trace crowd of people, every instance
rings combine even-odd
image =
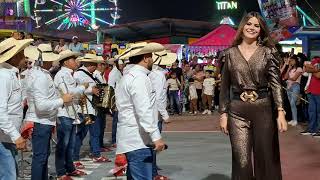
[[[41,180],[48,179],[48,162],[52,132],[57,133],[57,142],[55,154],[55,166],[58,180],[70,180],[74,176],[85,176],[85,167],[80,160],[80,152],[85,138],[89,132],[90,157],[94,163],[107,163],[111,160],[102,156],[102,152],[116,149],[116,155],[125,154],[128,164],[127,173],[128,179],[164,180],[169,178],[158,174],[155,153],[166,149],[166,145],[161,136],[162,123],[171,123],[170,116],[175,114],[180,115],[186,113],[194,115],[203,114],[211,115],[213,111],[219,111],[221,128],[224,133],[229,134],[233,150],[233,179],[252,179],[252,165],[251,155],[252,147],[269,150],[265,153],[254,151],[256,177],[260,180],[271,178],[281,180],[281,173],[277,133],[277,128],[281,133],[287,129],[285,119],[289,120],[288,124],[295,126],[300,122],[308,121],[308,128],[300,134],[320,137],[319,127],[320,113],[320,57],[314,57],[310,60],[303,54],[278,53],[274,49],[260,15],[254,12],[246,15],[239,27],[238,34],[232,47],[220,53],[219,57],[207,56],[203,58],[203,63],[198,63],[199,58],[195,56],[187,60],[183,59],[178,62],[176,53],[167,52],[162,45],[155,43],[136,43],[121,54],[113,57],[101,56],[85,51],[77,36],[72,37],[72,42],[67,45],[64,39],[60,39],[59,44],[45,43],[41,40],[34,41],[32,34],[14,32],[12,37],[4,40],[0,44],[0,81],[5,85],[0,87],[0,158],[0,179],[13,180],[17,178],[14,154],[16,150],[25,150],[26,139],[31,138],[33,152],[31,174],[31,180]],[[115,90],[115,104],[103,108],[93,103],[94,97],[102,97],[100,85],[111,87]],[[112,126],[111,145],[107,148],[104,142],[107,114],[112,115]],[[32,122],[32,136],[25,136],[20,126],[26,126],[27,122]],[[275,123],[273,114],[277,114],[277,125]],[[261,121],[271,126],[262,125]],[[276,109],[278,113],[271,113]]]

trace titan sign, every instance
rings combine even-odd
[[[227,10],[238,9],[238,3],[234,1],[216,1],[218,11],[219,10]]]

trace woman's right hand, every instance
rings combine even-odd
[[[227,121],[228,117],[227,118],[227,113],[224,113],[220,115],[220,127],[222,132],[228,135]]]

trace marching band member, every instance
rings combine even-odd
[[[57,131],[57,137],[58,139],[56,148],[55,159],[55,163],[57,175],[59,180],[68,180],[73,179],[69,176],[82,176],[86,175],[86,173],[75,168],[73,161],[73,155],[75,144],[76,126],[78,119],[77,111],[79,107],[73,103],[65,105],[58,110]],[[69,93],[73,94],[74,96],[78,96],[84,92],[88,87],[88,83],[78,84],[77,83],[73,76],[74,71],[77,70],[78,66],[75,60],[80,54],[80,53],[69,51],[71,50],[65,50],[60,53],[59,61],[61,66],[61,70],[55,75],[54,82],[59,91],[64,94]]]
[[[127,180],[152,180],[152,164],[153,160],[152,155],[152,149],[147,146],[153,143],[155,147],[154,150],[159,151],[164,150],[165,146],[164,142],[161,137],[157,123],[158,123],[154,116],[154,109],[156,97],[156,93],[152,86],[150,79],[148,75],[152,69],[153,62],[152,53],[164,50],[163,46],[157,43],[142,43],[134,44],[121,55],[120,54],[120,59],[129,59],[130,65],[126,66],[123,76],[116,88],[115,92],[116,96],[116,103],[119,113],[119,118],[117,130],[117,150],[116,154],[125,154],[128,162],[127,173]]]
[[[50,143],[52,132],[56,123],[58,108],[62,107],[64,103],[72,102],[73,96],[70,94],[65,94],[60,98],[54,84],[52,77],[48,70],[49,70],[53,61],[57,61],[59,59],[59,55],[53,53],[52,48],[50,44],[40,44],[38,47],[34,46],[30,46],[25,49],[24,53],[27,58],[40,65],[43,63],[43,67],[35,66],[28,71],[30,71],[26,77],[27,97],[29,107],[25,119],[34,123],[32,138],[32,149],[33,151],[31,173],[31,180],[48,180],[48,160],[50,153]]]
[[[167,123],[171,122],[169,121],[169,115],[166,109],[167,105],[167,89],[165,73],[166,73],[162,67],[168,65],[170,65],[176,61],[177,57],[178,56],[174,53],[169,52],[165,51],[160,51],[162,52],[157,52],[153,53],[153,57],[154,63],[151,73],[148,75],[155,90],[156,94],[156,105],[154,108],[154,115],[156,119],[157,121],[158,119],[158,127],[161,134],[163,121]],[[154,180],[167,180],[168,178],[164,176],[158,174],[158,169],[156,163],[156,152],[154,152],[153,155],[153,176]]]
[[[16,149],[24,149],[26,145],[26,140],[21,136],[19,131],[22,121],[23,115],[22,98],[22,91],[18,68],[21,64],[25,64],[24,59],[23,50],[34,40],[30,39],[22,40],[17,40],[13,38],[8,38],[0,43],[0,80],[1,84],[0,89],[0,160],[0,179],[9,180],[17,180],[17,170],[15,158],[14,156]]]
[[[125,64],[124,60],[119,60],[117,55],[108,61],[114,63],[114,65],[109,75],[108,84],[110,86],[114,88],[112,89],[116,89],[116,87],[122,77],[123,70],[125,66]],[[116,137],[117,131],[118,115],[118,111],[116,108],[112,113],[112,138],[111,143],[114,148],[116,148]]]
[[[75,72],[74,77],[78,83],[89,83],[89,87],[84,93],[86,107],[84,108],[86,112],[82,112],[81,116],[82,122],[78,127],[78,131],[76,135],[76,144],[73,159],[78,164],[83,168],[79,161],[80,159],[80,150],[83,141],[89,129],[90,139],[90,148],[92,156],[93,161],[98,163],[111,162],[108,158],[101,156],[101,148],[99,137],[100,139],[100,119],[96,115],[97,112],[94,108],[92,103],[93,95],[99,96],[100,90],[95,85],[99,82],[93,76],[93,72],[96,70],[98,61],[97,60],[97,56],[93,54],[85,54],[84,58],[79,58],[79,61],[84,65]],[[92,120],[91,124],[86,125],[86,117]]]
[[[99,124],[100,129],[100,133],[99,140],[101,151],[105,152],[112,151],[109,148],[104,146],[104,134],[106,126],[106,113],[105,111],[101,109],[97,109],[97,118],[99,118],[100,126]],[[97,79],[98,82],[102,84],[106,84],[107,83],[105,77],[104,78],[104,73],[106,69],[106,63],[103,58],[102,56],[97,56],[97,61],[98,59],[99,63],[97,63],[97,68],[93,73],[93,77]]]

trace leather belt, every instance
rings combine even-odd
[[[246,90],[242,92],[234,92],[233,95],[233,99],[237,100],[241,100],[245,102],[254,102],[258,99],[263,99],[269,97],[269,91],[267,89],[264,89],[260,90],[256,90],[258,91],[250,90]]]

